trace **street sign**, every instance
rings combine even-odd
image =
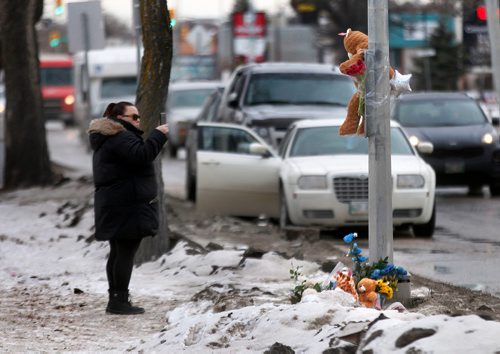
[[[232,22],[233,30],[233,52],[234,56],[243,62],[264,62],[266,45],[267,45],[266,38],[267,25],[265,12],[250,12],[237,12],[233,14]]]
[[[200,25],[195,25],[190,31],[187,37],[187,41],[194,49],[197,55],[204,55],[211,54],[212,48],[212,44],[214,36],[214,33],[210,33],[204,26]]]
[[[87,1],[83,2],[70,2],[67,4],[68,8],[68,33],[69,51],[73,53],[80,51],[99,49],[103,49],[105,46],[104,30],[101,6],[100,1]]]

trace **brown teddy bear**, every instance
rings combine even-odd
[[[378,296],[376,291],[377,285],[376,280],[371,279],[367,278],[363,278],[358,282],[357,289],[358,294],[359,298],[359,302],[365,307],[370,308],[379,308],[378,301]]]
[[[357,91],[351,98],[347,108],[347,115],[343,123],[339,129],[339,135],[347,135],[356,134],[365,135],[364,119],[360,118],[364,116],[365,76],[366,68],[364,58],[364,53],[368,48],[368,36],[362,32],[358,31],[353,31],[349,28],[344,35],[344,47],[348,54],[349,59],[340,64],[339,68],[342,73],[354,77]],[[390,68],[389,70],[390,80],[394,75],[394,69]]]

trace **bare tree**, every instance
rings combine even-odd
[[[40,18],[43,12],[43,0],[0,0],[0,27],[2,62],[5,76],[6,98],[5,129],[5,181],[4,188],[9,189],[50,184],[53,180],[53,173],[51,167],[46,140],[46,134],[42,109],[42,101],[39,80],[39,63],[35,24]]]
[[[117,17],[111,14],[104,13],[104,30],[107,38],[114,38],[126,41],[127,42],[134,42],[134,34],[130,27],[128,26]]]
[[[168,93],[168,86],[170,79],[173,46],[172,31],[166,0],[140,0],[140,6],[144,51],[138,88],[136,105],[145,119],[140,123],[147,134],[158,125],[160,113],[164,110]],[[166,213],[166,207],[164,199],[164,187],[161,172],[161,157],[155,161],[156,173],[156,179],[158,183],[160,229],[157,237],[144,239],[136,258],[136,262],[140,263],[154,259],[167,252],[170,246]]]
[[[249,10],[250,8],[250,4],[249,0],[236,0],[234,3],[232,11],[233,13],[236,12],[245,12]]]
[[[349,28],[367,33],[367,1],[339,0],[290,0],[290,4],[300,17],[298,4],[304,3],[313,4],[319,13],[323,14],[328,19],[328,23],[318,27],[318,36],[332,39],[332,47],[339,58],[345,57],[345,51],[343,47],[343,38],[338,36],[338,33],[344,32]]]

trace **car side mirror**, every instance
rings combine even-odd
[[[229,94],[228,99],[228,105],[229,107],[234,109],[238,108],[238,96],[236,92],[233,92]]]
[[[255,155],[257,155],[263,157],[267,157],[271,156],[271,154],[266,146],[262,144],[258,143],[251,143],[249,147],[249,150],[250,154]]]
[[[421,142],[417,145],[417,149],[420,153],[425,154],[431,154],[433,151],[433,144],[430,142]]]
[[[492,125],[495,126],[500,126],[500,117],[492,117]]]

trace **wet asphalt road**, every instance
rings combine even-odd
[[[466,188],[438,188],[437,195],[437,221],[436,231],[432,239],[423,239],[415,238],[410,230],[394,231],[394,263],[405,267],[415,273],[438,281],[466,287],[477,290],[483,290],[500,297],[500,198],[490,198],[488,188],[484,187],[481,195],[469,196]],[[166,189],[169,194],[181,198],[185,196],[184,188],[185,168],[184,152],[180,151],[179,159],[169,159],[165,153],[163,160],[163,173]],[[360,238],[358,243],[363,249],[368,250],[368,238]],[[336,238],[331,238],[331,242],[342,248],[344,244]]]

